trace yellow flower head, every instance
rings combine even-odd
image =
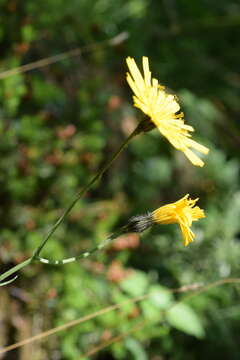
[[[178,201],[161,207],[152,213],[153,222],[161,224],[167,224],[178,223],[181,229],[185,246],[192,242],[195,236],[195,234],[191,231],[190,227],[192,224],[192,222],[204,217],[204,211],[194,204],[198,201],[198,198],[194,200],[190,199],[188,194],[182,198]]]
[[[193,127],[185,124],[183,118],[183,113],[179,113],[180,107],[175,96],[168,94],[164,91],[164,87],[159,84],[157,79],[151,78],[151,73],[149,69],[149,64],[147,56],[142,58],[143,66],[143,77],[133,58],[128,57],[126,60],[130,73],[127,73],[127,81],[136,96],[133,96],[134,105],[140,109],[153,120],[152,121],[160,131],[176,149],[181,150],[194,165],[203,167],[204,163],[190,148],[194,149],[202,153],[207,154],[209,149],[193,140],[192,141],[190,132],[194,131]]]

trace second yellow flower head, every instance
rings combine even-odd
[[[195,235],[190,228],[192,224],[192,222],[205,217],[204,211],[195,205],[198,199],[190,200],[188,194],[176,202],[165,205],[154,211],[153,210],[152,217],[154,222],[158,224],[168,224],[179,223],[183,236],[184,242],[185,247],[194,239]]]

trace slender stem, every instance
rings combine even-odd
[[[15,266],[1,275],[0,276],[0,282],[4,280],[8,277],[14,274],[20,270],[34,261],[40,260],[42,262],[49,263],[47,259],[40,258],[39,255],[43,248],[59,226],[65,219],[69,213],[75,205],[84,195],[95,182],[101,177],[123,150],[129,143],[131,139],[143,131],[147,131],[146,123],[148,127],[148,122],[142,120],[135,129],[127,138],[121,145],[117,151],[113,155],[110,159],[98,172],[85,186],[71,203],[52,227],[45,237],[40,245],[34,252],[31,258],[28,259]],[[103,247],[109,243],[113,239],[110,236],[105,242],[92,249],[88,252],[82,254],[75,258],[60,260],[61,264],[74,261],[79,258],[83,257],[87,257],[86,253],[89,253],[89,255]],[[15,277],[10,280],[0,284],[0,286],[6,285],[15,280],[17,278]]]
[[[33,255],[32,259],[36,259],[49,239],[54,233],[59,226],[65,219],[69,213],[75,205],[85,194],[89,189],[105,172],[111,165],[114,161],[120,154],[124,148],[128,145],[132,138],[138,134],[140,130],[139,131],[139,127],[140,123],[135,129],[121,145],[117,151],[115,152],[111,158],[98,172],[85,186],[71,203],[60,217],[52,227],[40,245],[36,250]]]
[[[87,258],[97,251],[101,250],[111,243],[110,242],[126,232],[125,229],[127,227],[123,227],[111,235],[99,244],[96,246],[79,254],[79,255],[72,257],[59,260],[55,260],[43,258],[39,256],[36,257],[36,260],[38,260],[42,263],[50,265],[62,265],[73,262],[79,260],[83,258]]]
[[[30,264],[33,260],[32,258],[28,258],[28,259],[13,267],[12,268],[1,275],[0,276],[0,281],[6,280],[5,279],[18,271],[24,267]],[[8,281],[1,284],[0,285],[1,286],[5,285],[10,282],[8,282]],[[15,276],[14,280],[16,278]]]

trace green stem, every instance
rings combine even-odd
[[[110,242],[117,238],[119,236],[125,233],[125,227],[123,227],[123,228],[109,236],[109,237],[93,248],[83,252],[76,256],[59,260],[55,260],[43,258],[39,256],[37,256],[36,260],[38,260],[42,263],[50,265],[63,265],[69,263],[74,262],[83,258],[87,258],[97,251],[101,250],[111,243]]]
[[[140,123],[135,129],[122,144],[117,151],[113,154],[112,158],[108,161],[108,163],[104,165],[92,179],[85,186],[80,192],[77,196],[67,208],[61,216],[52,227],[40,245],[36,250],[33,255],[33,259],[36,259],[39,255],[43,248],[59,226],[65,219],[69,213],[75,205],[85,194],[89,189],[105,172],[111,165],[114,161],[120,154],[124,148],[128,145],[132,138],[138,134],[141,130]]]
[[[121,145],[117,151],[113,155],[110,159],[98,172],[85,186],[76,197],[70,204],[64,212],[52,227],[45,237],[40,245],[34,252],[31,258],[28,259],[15,266],[1,275],[0,276],[0,282],[4,280],[8,277],[20,270],[31,263],[36,260],[42,260],[39,256],[40,253],[47,242],[56,230],[65,219],[69,213],[75,205],[85,194],[90,188],[106,171],[129,143],[131,139],[143,131],[146,131],[146,121],[142,121]],[[14,281],[17,277],[13,277],[15,278],[0,284],[2,286]],[[95,248],[89,251],[92,253],[101,248],[101,244]],[[68,259],[64,259],[66,260],[62,260],[62,264],[71,261]],[[75,258],[77,259],[81,257],[86,257],[86,251],[84,256],[83,254]],[[107,243],[112,240],[111,236],[110,238],[106,240]]]
[[[12,268],[1,275],[0,276],[0,282],[6,279],[8,277],[14,274],[18,271],[22,269],[24,267],[28,265],[33,261],[32,257],[31,257],[17,265]],[[11,282],[12,282],[12,280],[1,283],[0,284],[0,286],[6,285],[7,284]],[[15,278],[13,280],[17,278],[15,276]]]

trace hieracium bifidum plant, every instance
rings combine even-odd
[[[160,85],[157,79],[152,78],[147,57],[142,57],[143,71],[142,75],[133,58],[128,57],[126,61],[129,69],[127,76],[127,81],[134,94],[133,99],[134,105],[142,111],[148,117],[139,123],[135,129],[121,145],[111,158],[83,188],[72,201],[60,217],[51,228],[30,258],[12,268],[0,276],[1,286],[8,284],[16,279],[17,275],[9,280],[7,278],[11,276],[24,267],[34,262],[41,262],[47,264],[60,265],[72,262],[82,258],[87,258],[95,252],[102,249],[118,236],[128,232],[136,232],[140,233],[150,227],[157,224],[170,224],[177,223],[180,227],[183,239],[183,244],[186,246],[193,241],[195,235],[191,229],[192,222],[204,217],[204,211],[195,205],[198,199],[192,200],[188,194],[175,202],[161,206],[157,209],[144,215],[139,215],[131,217],[126,224],[118,229],[100,244],[95,247],[75,256],[60,260],[53,260],[40,257],[40,254],[42,250],[61,223],[62,223],[75,205],[112,164],[117,158],[123,150],[136,135],[150,131],[156,127],[165,138],[178,150],[182,151],[193,165],[202,167],[204,163],[200,157],[193,150],[207,155],[209,149],[201,144],[192,139],[193,127],[185,123],[183,117],[177,97],[166,92],[164,87]]]

